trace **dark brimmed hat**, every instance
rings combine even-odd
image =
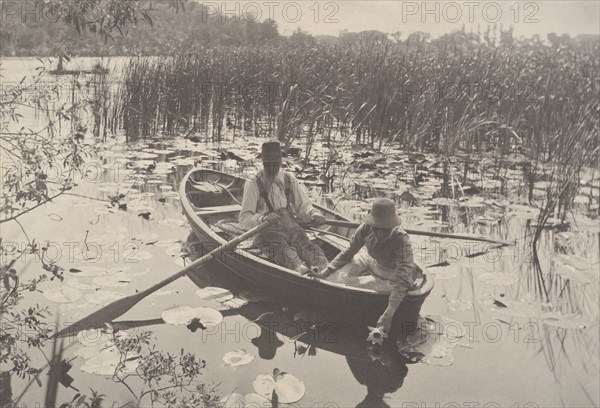
[[[396,214],[396,208],[395,203],[393,200],[385,198],[379,198],[373,202],[371,210],[364,221],[366,224],[380,228],[392,228],[399,225],[400,222]]]
[[[281,146],[278,141],[271,141],[263,143],[261,153],[261,158],[263,162],[282,162],[282,157]]]

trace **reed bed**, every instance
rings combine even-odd
[[[497,149],[504,154],[518,151],[543,161],[550,159],[562,149],[553,136],[565,126],[565,122],[575,124],[582,112],[591,110],[598,96],[598,82],[594,75],[600,65],[595,55],[599,46],[552,47],[533,40],[514,40],[491,44],[467,33],[458,32],[430,42],[373,40],[342,45],[320,44],[301,46],[282,44],[259,47],[219,47],[199,49],[194,54],[132,60],[124,72],[122,93],[117,116],[130,139],[160,135],[175,135],[182,131],[201,130],[217,141],[222,136],[226,117],[229,127],[253,131],[260,136],[276,137],[285,142],[304,136],[310,144],[317,135],[325,135],[342,127],[350,130],[356,142],[378,147],[393,140],[405,149],[453,155],[458,151],[479,152]],[[587,138],[594,129],[586,128]]]
[[[112,128],[123,127],[129,140],[148,137],[170,137],[181,135],[220,141],[225,133],[242,131],[280,140],[287,147],[295,140],[304,140],[307,160],[316,139],[335,147],[347,142],[365,144],[376,149],[392,145],[409,152],[428,152],[447,158],[488,154],[498,163],[496,177],[501,179],[509,170],[499,163],[520,163],[527,174],[531,192],[535,182],[555,177],[548,190],[549,196],[562,197],[561,206],[550,203],[548,213],[567,210],[576,190],[564,186],[568,182],[578,185],[576,178],[583,167],[594,168],[598,158],[598,124],[592,117],[598,114],[598,44],[572,41],[570,45],[547,45],[538,39],[515,40],[508,31],[492,35],[488,32],[483,38],[460,31],[429,42],[416,35],[405,41],[393,41],[383,38],[332,44],[319,43],[293,44],[286,42],[260,46],[196,48],[194,53],[152,58],[133,58],[124,72],[122,84],[110,113]]]

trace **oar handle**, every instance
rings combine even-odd
[[[434,237],[443,238],[447,238],[464,240],[485,242],[507,246],[514,245],[516,242],[494,240],[483,237],[480,237],[469,235],[451,234],[427,231],[405,229],[406,232],[411,235],[417,235]],[[359,223],[337,220],[326,220],[325,224],[330,226],[352,228],[357,228],[361,225]]]
[[[262,230],[269,226],[270,222],[264,222],[220,246],[188,265],[181,270],[165,279],[150,287],[142,292],[144,296],[150,294],[174,281],[190,272],[192,270],[213,258],[218,254],[228,250],[238,245],[238,244],[255,235]]]

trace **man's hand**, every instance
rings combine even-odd
[[[326,218],[321,214],[315,214],[311,217],[311,221],[314,226],[319,226],[324,224],[326,220]]]
[[[393,317],[393,313],[390,313],[386,311],[382,314],[377,323],[377,328],[384,332],[385,334],[389,333],[391,326]]]
[[[314,277],[320,279],[325,279],[335,271],[329,267],[325,267],[321,272],[315,271],[314,270],[309,272],[308,276]]]
[[[266,214],[261,217],[261,223],[265,222],[269,222],[271,224],[276,224],[280,221],[280,217],[278,213],[272,212],[273,213]]]

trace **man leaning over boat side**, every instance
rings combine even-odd
[[[400,304],[410,289],[414,286],[416,275],[420,273],[420,268],[414,263],[412,249],[408,234],[400,228],[394,201],[386,198],[380,198],[373,202],[371,211],[365,220],[357,229],[351,240],[349,247],[343,251],[322,271],[316,276],[323,279],[335,273],[330,280],[348,284],[353,280],[358,280],[359,276],[369,273],[380,280],[375,279],[379,284],[375,290],[390,291],[388,306],[377,322],[377,328],[385,333],[389,333],[393,317]]]
[[[314,225],[322,225],[325,221],[325,217],[318,210],[314,208],[305,190],[291,173],[281,170],[282,158],[281,147],[278,141],[273,141],[262,144],[261,156],[263,167],[253,180],[248,180],[245,184],[239,221],[242,228],[248,230],[266,221],[270,223],[269,227],[256,234],[253,244],[277,264],[294,270],[300,273],[304,273],[308,270],[303,261],[310,267],[315,267],[321,270],[326,267],[328,261],[319,246],[311,242],[303,229],[297,224],[296,217],[310,221]]]

